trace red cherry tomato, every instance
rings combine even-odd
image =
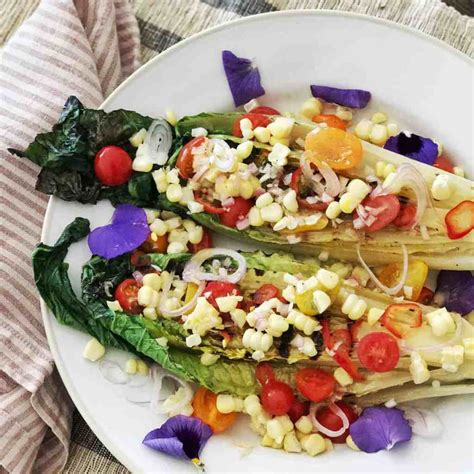
[[[221,214],[225,212],[224,208],[220,208],[215,206],[209,202],[204,199],[200,194],[201,193],[194,192],[194,199],[203,206],[205,212],[212,214]]]
[[[398,344],[395,338],[387,333],[379,332],[372,332],[361,338],[357,348],[357,355],[362,365],[366,368],[375,372],[387,372],[393,370],[397,365],[400,358],[400,353]]]
[[[278,416],[287,414],[293,404],[295,398],[292,390],[290,386],[283,382],[274,379],[268,381],[262,388],[260,396],[263,408],[271,415]]]
[[[224,212],[219,215],[220,223],[228,227],[236,227],[237,222],[245,218],[248,214],[252,206],[251,202],[241,197],[235,197],[233,204],[229,206],[224,208]]]
[[[236,119],[233,125],[232,134],[237,137],[242,137],[242,133],[240,125],[240,121],[245,118],[248,118],[252,123],[254,129],[257,127],[265,127],[271,123],[271,121],[266,115],[259,113],[248,113]]]
[[[416,205],[408,203],[406,204],[401,204],[399,213],[395,219],[393,220],[393,224],[398,227],[403,228],[408,228],[413,224],[417,209]]]
[[[334,393],[335,381],[333,375],[320,369],[314,368],[303,368],[298,371],[296,375],[296,385],[299,392],[307,399],[314,402],[320,402],[330,397]]]
[[[130,262],[133,268],[134,267],[141,267],[148,266],[152,263],[151,262],[150,258],[146,255],[146,253],[140,250],[136,250],[131,254],[130,258]]]
[[[388,306],[381,318],[380,321],[388,330],[398,338],[402,338],[411,328],[415,328],[421,326],[422,322],[422,312],[420,306],[414,303],[402,303],[400,304],[393,304]]]
[[[273,298],[280,298],[280,291],[277,287],[272,284],[264,284],[255,292],[252,298],[253,304],[258,306],[267,301]]]
[[[196,253],[204,249],[210,248],[213,246],[213,242],[212,237],[209,231],[203,228],[203,236],[200,242],[196,244],[188,244],[189,248],[190,253]]]
[[[329,204],[320,202],[316,203],[309,203],[306,198],[302,197],[300,180],[302,176],[302,169],[298,167],[292,174],[290,185],[291,189],[293,189],[296,193],[298,202],[301,207],[308,209],[319,211],[325,210]]]
[[[468,234],[472,230],[474,229],[474,201],[467,200],[462,202],[448,212],[445,217],[445,221],[449,238],[455,240],[463,237]]]
[[[259,106],[250,110],[250,114],[251,113],[266,115],[280,115],[279,111],[271,107],[265,106]]]
[[[228,282],[213,281],[207,283],[203,293],[209,303],[213,305],[217,310],[219,309],[216,300],[216,298],[232,295],[240,296],[241,294],[240,288],[235,284]]]
[[[418,297],[417,302],[424,305],[428,305],[431,303],[434,296],[434,292],[430,289],[426,287],[423,287]]]
[[[345,347],[346,349],[350,349],[352,345],[352,338],[351,333],[350,331],[346,329],[341,328],[333,331],[332,336],[335,344],[340,341],[341,343],[339,347]]]
[[[348,123],[341,119],[336,115],[330,114],[322,114],[315,116],[312,120],[313,122],[318,123],[318,124],[323,123],[327,124],[328,127],[333,128],[337,128],[342,130],[346,130]]]
[[[275,375],[272,366],[268,363],[259,363],[256,368],[255,373],[255,375],[257,379],[261,385],[265,385],[268,381],[273,380],[275,379]]]
[[[106,146],[99,151],[96,155],[94,163],[94,167],[95,175],[101,183],[107,186],[118,186],[124,184],[129,180],[133,173],[132,166],[132,160],[127,152],[123,148],[116,146]]]
[[[309,411],[309,405],[310,405],[308,401],[302,401],[296,398],[295,399],[287,414],[290,418],[293,423],[295,423],[300,417],[308,415]]]
[[[400,209],[400,203],[397,197],[392,194],[388,194],[375,197],[367,197],[362,203],[362,205],[376,210],[376,217],[374,222],[369,226],[362,228],[367,232],[374,232],[382,229],[389,225],[398,216]],[[355,216],[359,217],[357,211],[355,211]]]
[[[332,431],[337,431],[341,429],[343,425],[341,418],[328,407],[324,407],[316,413],[316,418],[321,425]],[[345,402],[339,401],[335,403],[344,413],[348,419],[351,425],[358,417],[353,408]],[[321,435],[325,437],[330,438],[333,443],[340,444],[345,442],[349,434],[349,429],[348,427],[342,435],[335,437],[330,437],[323,434]]]
[[[179,154],[177,159],[176,166],[179,171],[179,175],[184,179],[191,179],[194,174],[193,163],[194,157],[192,152],[193,148],[197,148],[201,146],[205,141],[207,137],[201,136],[194,138],[184,145]]]
[[[139,314],[142,310],[141,306],[138,303],[138,295],[139,287],[135,279],[131,278],[125,280],[119,284],[115,291],[114,296],[124,311],[130,314]]]
[[[433,164],[433,166],[448,172],[453,173],[454,171],[454,166],[452,162],[447,158],[443,156],[439,156],[435,161]]]

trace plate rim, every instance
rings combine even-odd
[[[324,9],[317,10],[311,9],[294,9],[262,13],[225,22],[208,28],[182,40],[161,52],[139,68],[121,83],[104,101],[98,108],[103,109],[130,83],[146,71],[167,56],[184,47],[193,40],[218,32],[236,24],[249,23],[259,20],[263,17],[284,17],[303,16],[340,17],[355,18],[379,24],[405,32],[429,41],[455,55],[474,68],[474,61],[466,54],[438,38],[406,25],[390,20],[361,13]],[[52,324],[55,319],[44,301],[40,296],[40,306],[41,314],[49,347],[57,370],[72,402],[92,431],[113,456],[128,469],[133,472],[143,472],[142,468],[113,442],[108,435],[96,421],[79,395],[76,391],[75,384],[62,363],[59,345],[53,334]],[[61,201],[52,195],[48,202],[43,222],[40,239],[43,243],[51,223],[54,203]]]

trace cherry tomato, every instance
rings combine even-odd
[[[142,311],[142,307],[138,303],[138,295],[139,287],[135,279],[131,278],[125,280],[119,284],[115,291],[114,296],[124,311],[131,314],[138,314]]]
[[[179,154],[177,159],[176,166],[179,171],[179,175],[184,179],[191,179],[194,174],[193,163],[194,157],[192,152],[193,148],[197,148],[204,144],[206,137],[202,136],[194,138],[184,145]]]
[[[360,341],[357,348],[357,355],[362,365],[366,368],[375,372],[387,372],[393,370],[397,365],[400,358],[400,353],[398,344],[395,338],[388,334],[381,332],[373,332],[363,337]]]
[[[213,246],[213,242],[212,237],[209,231],[203,228],[203,236],[200,242],[196,244],[194,244],[188,243],[189,251],[192,253],[196,253],[204,249],[210,248]]]
[[[400,209],[400,202],[396,196],[392,194],[383,195],[374,197],[367,197],[362,203],[362,205],[376,210],[374,216],[376,212],[375,220],[371,225],[363,228],[364,232],[374,232],[382,229],[389,225],[398,216]],[[356,210],[354,214],[357,218],[359,216]]]
[[[351,333],[348,329],[340,328],[333,331],[332,336],[335,344],[339,342],[341,343],[339,347],[345,347],[346,349],[350,349],[352,345],[352,338]]]
[[[406,281],[404,286],[412,288],[412,294],[409,299],[413,301],[417,300],[427,279],[429,268],[427,264],[420,260],[411,260],[409,263]],[[379,280],[385,285],[389,287],[395,286],[400,280],[402,275],[403,267],[403,263],[392,263],[385,266],[380,270],[377,273]],[[403,288],[397,295],[403,295]]]
[[[101,183],[107,186],[118,186],[127,183],[133,173],[132,166],[132,160],[127,152],[123,148],[116,146],[105,146],[96,155],[94,163],[94,170],[96,176]]]
[[[194,192],[194,200],[203,205],[204,211],[205,212],[212,214],[222,214],[225,212],[224,208],[220,208],[215,206],[209,202],[204,199],[200,194],[201,193]]]
[[[311,120],[314,122],[319,124],[323,123],[327,124],[328,127],[335,128],[343,130],[346,130],[347,126],[347,123],[336,115],[330,114],[321,114],[316,116]]]
[[[281,115],[279,111],[271,107],[265,106],[259,106],[254,108],[249,112],[252,113],[266,115]]]
[[[474,201],[467,200],[462,202],[448,212],[445,217],[445,221],[449,238],[455,240],[461,238],[470,233],[470,231],[474,229]]]
[[[287,414],[293,404],[295,397],[291,387],[285,383],[274,379],[268,381],[262,388],[260,396],[262,405],[266,412],[274,416],[278,416]]]
[[[309,203],[306,198],[302,196],[302,190],[301,179],[303,178],[302,173],[302,168],[297,168],[292,174],[291,179],[290,186],[296,193],[298,202],[301,207],[308,209],[319,211],[325,210],[329,204],[320,202],[316,203]]]
[[[351,376],[353,380],[357,381],[361,381],[365,379],[364,375],[359,372],[358,368],[351,358],[347,349],[343,347],[339,347],[336,351],[333,357],[334,361],[342,368]]]
[[[148,253],[166,253],[168,245],[168,238],[167,234],[162,236],[158,236],[157,237],[155,233],[156,240],[153,239],[153,233],[150,233],[146,240],[139,247],[143,252]]]
[[[224,208],[224,212],[219,215],[220,223],[228,227],[236,227],[237,222],[245,218],[248,214],[253,204],[248,200],[241,197],[235,197],[233,204],[229,206]]]
[[[360,140],[353,134],[337,128],[326,128],[314,133],[308,133],[305,140],[305,149],[308,153],[308,159],[317,165],[325,161],[333,170],[345,170],[353,168],[360,162],[363,156],[363,148]]]
[[[422,312],[420,306],[414,303],[403,303],[401,304],[393,304],[388,306],[381,318],[380,321],[388,330],[398,338],[402,338],[411,328],[415,328],[421,326],[422,322]]]
[[[303,368],[298,371],[296,375],[296,385],[299,392],[307,399],[314,402],[320,402],[330,397],[334,392],[335,384],[335,380],[332,374],[329,373],[317,368]]]
[[[343,425],[342,419],[327,406],[317,411],[316,418],[321,425],[332,431],[337,431],[341,429]],[[339,401],[335,403],[344,413],[347,417],[351,425],[358,417],[353,408],[348,404],[342,401]],[[348,427],[342,435],[335,437],[330,437],[323,434],[321,435],[324,437],[330,438],[333,443],[340,444],[345,442],[349,434],[349,429]]]
[[[424,305],[430,305],[432,301],[434,296],[434,292],[430,289],[426,287],[423,287],[416,301]]]
[[[433,164],[433,166],[448,172],[453,173],[454,171],[454,166],[452,162],[447,158],[443,156],[438,156]]]
[[[257,379],[261,385],[265,385],[268,381],[275,379],[275,375],[272,366],[268,363],[259,363],[256,368],[255,373],[255,375]]]
[[[216,300],[216,298],[232,295],[240,296],[241,294],[240,288],[235,284],[228,282],[212,281],[207,283],[203,292],[206,297],[207,301],[214,306],[217,310],[219,309]],[[209,293],[208,297],[206,295]]]
[[[412,226],[416,214],[417,208],[415,204],[406,203],[408,204],[401,204],[399,213],[395,219],[393,220],[393,224],[398,227],[403,228],[408,228]]]
[[[240,121],[245,118],[248,118],[252,123],[254,129],[257,127],[265,127],[271,123],[271,121],[266,115],[259,113],[248,113],[236,119],[233,125],[232,134],[237,137],[242,137],[242,132],[240,126]]]
[[[237,413],[234,412],[226,414],[220,413],[217,409],[217,395],[203,387],[200,387],[194,395],[192,403],[193,409],[193,416],[200,419],[205,423],[209,425],[214,433],[221,433],[233,425],[236,421]]]
[[[316,316],[319,312],[313,301],[313,290],[308,290],[301,294],[296,294],[295,302],[299,310],[305,314],[309,316]]]
[[[295,398],[293,403],[288,412],[289,413],[287,413],[293,423],[294,423],[302,417],[308,415],[309,411],[309,402],[307,401],[302,401],[296,398]]]
[[[255,292],[252,298],[254,304],[257,306],[273,298],[280,298],[280,291],[277,287],[272,284],[264,284]]]
[[[130,262],[133,267],[138,267],[149,266],[151,262],[150,258],[146,255],[146,253],[140,250],[136,250],[131,254],[130,258]]]
[[[320,322],[322,327],[321,331],[325,348],[330,349],[334,346],[334,341],[330,332],[329,321],[328,319],[322,319]]]

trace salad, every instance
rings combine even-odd
[[[142,440],[150,448],[190,460],[201,468],[200,452],[209,438],[230,428],[240,414],[248,415],[252,429],[261,436],[261,445],[316,456],[343,442],[356,451],[376,452],[410,440],[426,414],[401,404],[417,399],[473,393],[474,329],[472,325],[474,306],[474,184],[440,152],[440,146],[430,139],[401,131],[381,112],[352,125],[354,109],[363,109],[371,98],[368,91],[314,85],[299,113],[284,113],[255,101],[264,93],[259,72],[248,60],[223,52],[224,69],[236,106],[244,105],[244,111],[200,114],[176,120],[172,113],[156,119],[125,110],[109,112],[84,108],[76,97],[69,98],[54,130],[38,135],[25,151],[10,151],[41,166],[36,189],[63,199],[88,204],[107,198],[117,207],[110,224],[91,230],[86,219],[76,217],[53,246],[38,244],[32,259],[38,290],[58,321],[92,335],[83,355],[92,362],[102,358],[108,345],[133,353],[124,370],[146,374],[150,365],[157,393],[166,377],[174,378],[176,391],[155,405],[155,409],[171,417]],[[73,293],[64,261],[70,245],[86,237],[92,256],[83,266],[81,296]],[[246,252],[213,246],[212,231],[255,244],[258,251]],[[429,269],[440,270],[435,288],[429,289]]]

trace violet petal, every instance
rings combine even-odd
[[[445,306],[448,310],[464,315],[474,310],[474,276],[468,271],[447,271],[443,270],[438,274],[436,290],[434,297],[434,303],[441,307]]]
[[[314,97],[323,99],[325,101],[352,108],[362,108],[366,107],[371,98],[371,93],[367,91],[358,89],[345,89],[326,86],[314,85],[310,85],[311,91]]]
[[[111,224],[94,229],[89,235],[88,240],[88,244],[90,249],[93,254],[109,259],[113,258],[136,249],[145,241],[150,232],[147,222],[145,211],[142,209],[129,204],[118,205],[113,215]]]
[[[213,433],[210,427],[199,419],[183,415],[178,415],[170,418],[159,428],[151,431],[144,437],[143,444],[151,448],[178,458],[193,460],[198,459],[203,448]]]
[[[426,164],[432,165],[438,156],[438,145],[430,139],[414,134],[408,134],[401,132],[400,134],[390,137],[385,144],[384,148],[407,157]]]
[[[389,450],[395,445],[400,442],[409,441],[412,436],[412,430],[408,422],[404,417],[402,411],[396,408],[378,407],[371,407],[365,409],[360,417],[350,425],[350,434],[355,444],[363,451],[369,453],[373,453],[385,449]]]
[[[227,79],[233,98],[235,106],[237,107],[265,94],[265,90],[261,85],[258,68],[253,66],[251,60],[235,56],[231,51],[225,50],[222,53],[222,59],[225,72]]]

